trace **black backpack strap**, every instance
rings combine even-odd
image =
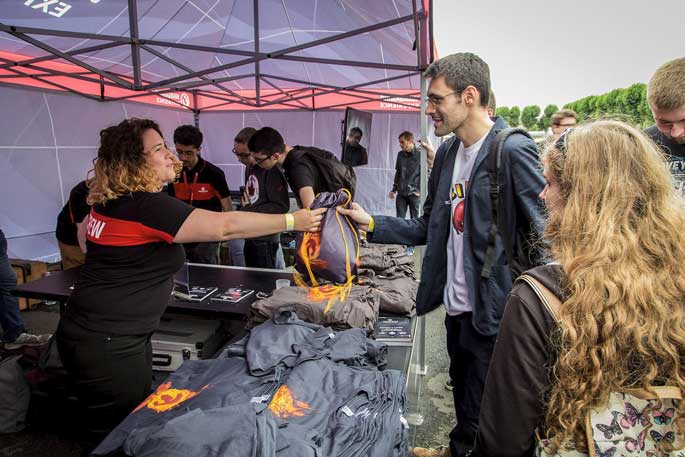
[[[521,128],[508,128],[499,131],[492,142],[490,148],[487,159],[487,167],[490,185],[491,213],[491,224],[489,229],[488,242],[481,277],[487,279],[490,277],[495,261],[496,253],[496,238],[498,231],[501,235],[507,263],[511,267],[514,261],[511,251],[509,230],[505,228],[501,227],[499,215],[500,197],[501,186],[500,185],[500,174],[503,148],[506,141],[512,134],[522,134],[531,139],[529,132]]]

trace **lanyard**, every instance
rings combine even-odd
[[[190,187],[190,199],[189,204],[192,206],[194,198],[194,191],[196,183],[197,183],[199,172],[196,171],[194,177],[192,185]],[[188,181],[186,171],[184,170],[183,172],[184,182],[186,186],[187,188],[188,186]]]

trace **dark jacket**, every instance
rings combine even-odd
[[[521,280],[515,284],[507,301],[506,308],[490,364],[481,405],[478,433],[473,457],[513,457],[534,456],[535,430],[544,424],[545,405],[551,385],[551,369],[556,359],[556,352],[550,343],[556,324],[553,317],[529,285]],[[538,280],[557,296],[561,297],[563,273],[559,265],[547,265],[525,272]]]
[[[421,156],[420,152],[415,147],[410,155],[404,151],[399,151],[396,160],[394,180],[392,192],[396,192],[401,196],[408,196],[420,192],[420,160]]]
[[[288,212],[289,208],[288,185],[285,177],[281,169],[277,165],[267,170],[256,165],[252,165],[245,168],[245,177],[246,191],[249,199],[254,199],[256,194],[256,201],[247,204],[240,209],[244,211],[268,214],[280,214]],[[274,234],[253,238],[257,240],[261,240],[278,242],[280,239],[280,234]]]
[[[428,184],[428,191],[421,217],[409,220],[386,216],[374,216],[375,228],[371,236],[372,242],[427,245],[423,262],[420,286],[417,295],[417,314],[422,315],[441,305],[446,282],[447,248],[451,219],[450,190],[455,159],[460,141],[455,137],[443,143],[437,151],[434,165]],[[480,277],[488,244],[488,233],[492,222],[489,180],[486,159],[496,132],[508,126],[498,117],[495,125],[486,138],[479,152],[471,174],[466,195],[464,239],[464,266],[470,301],[473,308],[472,322],[477,332],[487,336],[496,334],[503,311],[506,297],[511,289],[513,280],[499,235],[496,242],[496,258],[490,278],[486,280]],[[500,175],[504,177],[500,190],[503,206],[500,216],[503,227],[509,227],[512,234],[520,224],[533,227],[537,233],[542,233],[544,222],[542,206],[538,196],[545,185],[539,166],[537,149],[533,141],[522,135],[511,135],[504,145]]]

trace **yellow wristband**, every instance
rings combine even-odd
[[[367,231],[369,232],[373,232],[375,227],[375,223],[373,218],[371,215],[370,220],[370,221],[368,225]]]
[[[286,223],[286,231],[293,231],[295,223],[293,215],[289,213],[285,213]]]

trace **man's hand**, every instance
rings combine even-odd
[[[421,139],[420,144],[426,151],[428,168],[432,169],[435,157],[435,152],[434,148],[429,139],[424,140],[426,141],[422,140]]]
[[[368,230],[368,226],[371,221],[371,217],[359,204],[352,202],[349,209],[344,208],[339,206],[337,209],[340,213],[351,218],[354,222],[358,224],[359,228],[360,229],[365,231]]]
[[[412,194],[416,196],[416,197],[420,197],[420,192],[415,192]]]
[[[389,194],[389,198],[392,199],[396,198],[395,197],[395,192],[391,191]]]
[[[246,192],[242,194],[241,198],[241,202],[243,207],[247,206],[247,205],[249,201],[248,197]]]

